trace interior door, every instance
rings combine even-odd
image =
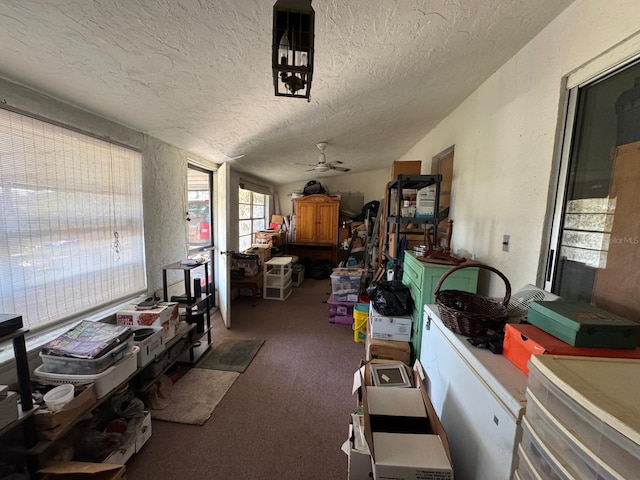
[[[216,238],[214,250],[215,262],[218,293],[218,299],[220,312],[226,327],[230,329],[231,325],[230,270],[229,266],[230,258],[228,246],[232,244],[230,236],[231,229],[227,228],[230,217],[231,172],[229,163],[225,163],[218,168],[215,177],[215,196],[216,200],[215,205],[217,220],[215,223]]]

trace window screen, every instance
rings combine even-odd
[[[146,290],[141,179],[141,156],[139,152],[21,114],[0,109],[0,312],[22,314],[25,325],[31,329],[75,316]]]

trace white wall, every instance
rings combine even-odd
[[[364,196],[364,204],[373,200],[382,200],[384,196],[384,191],[386,184],[390,178],[390,169],[379,169],[360,173],[346,174],[338,176],[331,176],[315,178],[327,189],[330,194],[345,193],[362,193]],[[278,197],[281,215],[290,215],[292,212],[292,203],[291,192],[301,192],[304,186],[308,182],[302,181],[277,186],[275,195]]]
[[[577,0],[400,159],[422,159],[423,164],[448,147],[455,145],[454,173],[451,218],[455,221],[452,242],[454,251],[472,252],[477,259],[498,268],[510,279],[514,291],[527,283],[534,283],[544,275],[543,261],[548,245],[548,224],[553,201],[555,173],[566,91],[563,87],[563,78],[573,71],[639,31],[640,3],[635,0]],[[502,252],[501,244],[503,233],[511,236],[510,252]],[[492,295],[504,290],[502,281],[496,278],[491,283]]]

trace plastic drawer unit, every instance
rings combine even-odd
[[[263,299],[286,300],[291,293],[292,289],[292,257],[275,257],[263,264],[264,271],[263,274],[264,280]]]
[[[527,389],[528,406],[526,416],[534,426],[544,425],[544,420],[554,427],[553,432],[561,435],[561,443],[574,443],[590,457],[597,457],[599,464],[605,465],[603,478],[636,478],[640,469],[640,407],[637,401],[640,390],[637,380],[640,376],[640,360],[542,355],[533,356],[528,364],[530,372]]]

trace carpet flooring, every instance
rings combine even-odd
[[[227,330],[218,315],[214,317],[214,342],[230,337],[260,338],[266,341],[245,372],[240,375],[222,399],[207,422],[202,427],[153,420],[153,434],[140,451],[127,462],[127,475],[130,480],[165,480],[181,478],[229,480],[255,479],[304,480],[341,480],[347,478],[347,456],[339,449],[347,437],[349,416],[356,409],[357,399],[351,394],[354,373],[364,355],[364,344],[354,342],[351,325],[329,324],[327,300],[332,287],[329,280],[304,279],[302,286],[294,288],[290,297],[284,301],[258,299],[254,308],[251,297],[240,297],[231,304],[232,327]]]
[[[230,337],[223,339],[212,347],[208,353],[199,361],[197,366],[202,369],[221,370],[243,373],[249,365],[258,351],[264,343],[264,340],[247,338]]]

